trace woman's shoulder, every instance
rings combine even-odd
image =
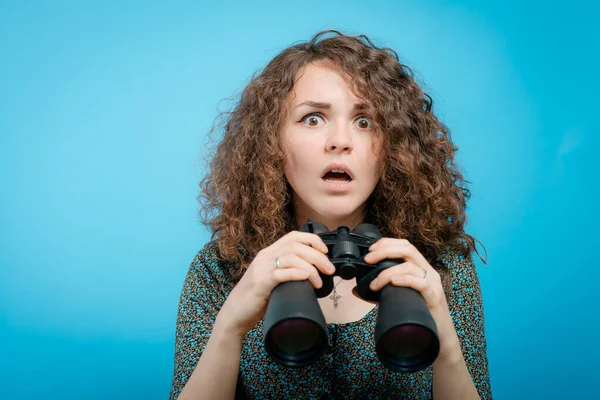
[[[229,281],[231,277],[232,268],[231,264],[221,259],[220,254],[218,240],[211,240],[204,245],[197,253],[191,263],[188,273],[188,277],[206,284],[214,283],[220,286]]]
[[[442,248],[438,253],[438,261],[442,262],[446,268],[451,269],[449,270],[460,268],[472,264],[472,259],[471,254],[461,247],[456,245],[452,245],[448,244]]]
[[[194,258],[193,264],[206,263],[214,263],[218,262],[219,248],[217,240],[211,240],[204,245],[196,254]]]
[[[461,284],[465,281],[470,281],[477,278],[477,274],[471,253],[460,246],[452,245],[446,245],[438,254],[437,261],[443,264],[444,272],[449,275],[453,288]]]

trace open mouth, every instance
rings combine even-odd
[[[324,181],[331,182],[349,182],[352,180],[349,174],[343,171],[339,170],[331,170],[326,173],[322,178]]]

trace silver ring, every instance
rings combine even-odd
[[[427,272],[427,269],[423,269],[424,275],[423,273],[423,278],[426,278],[428,270]]]
[[[275,268],[278,269],[280,268],[279,257],[276,257],[274,261]]]

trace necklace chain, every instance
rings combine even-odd
[[[342,296],[338,294],[336,289],[339,284],[340,283],[344,280],[343,279],[342,277],[334,286],[332,295],[329,296],[329,298],[333,300],[335,310],[336,309],[338,308],[338,301]]]

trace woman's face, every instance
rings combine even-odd
[[[288,101],[289,111],[282,138],[282,142],[286,157],[285,174],[291,186],[297,224],[303,224],[307,218],[323,223],[332,231],[342,225],[353,227],[362,221],[366,202],[378,182],[378,160],[380,149],[372,121],[373,110],[353,93],[338,67],[329,60],[320,60],[307,65],[298,72],[296,83]]]

